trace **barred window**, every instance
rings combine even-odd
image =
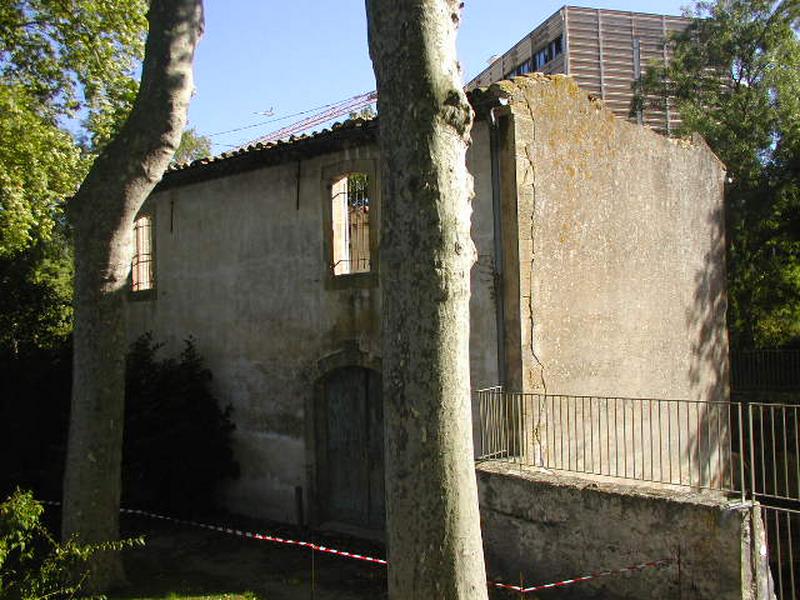
[[[335,180],[331,187],[332,217],[332,265],[334,276],[370,272],[371,268],[370,249],[369,211],[370,207],[368,177],[366,173],[349,173]]]
[[[152,227],[152,216],[148,215],[141,215],[134,222],[134,249],[132,261],[132,291],[136,292],[154,289],[154,283]]]

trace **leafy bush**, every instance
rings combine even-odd
[[[0,600],[36,600],[44,598],[61,599],[74,598],[80,591],[88,573],[87,560],[97,552],[118,551],[126,547],[143,544],[141,538],[95,545],[80,545],[73,539],[60,543],[56,542],[41,521],[44,508],[30,493],[17,490],[0,506]]]
[[[212,376],[199,355],[192,339],[188,340],[179,359],[158,360],[159,346],[150,335],[144,335],[132,345],[127,361],[125,436],[123,468],[123,504],[175,512],[204,511],[211,507],[217,485],[222,479],[237,477],[238,469],[231,448],[231,407],[221,410],[211,388]],[[19,486],[32,488],[39,497],[60,498],[69,414],[72,356],[70,344],[64,344],[58,348],[11,356],[0,352],[0,500]]]
[[[127,360],[125,434],[123,468],[123,497],[126,504],[167,511],[172,514],[204,511],[213,505],[216,486],[222,479],[238,477],[238,466],[232,457],[231,436],[234,426],[230,418],[231,406],[221,410],[211,388],[212,375],[203,362],[192,339],[187,339],[179,360],[171,359],[157,360],[156,356],[161,345],[154,342],[151,334],[145,334],[134,343]]]

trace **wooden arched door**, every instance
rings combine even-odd
[[[383,530],[385,523],[384,465],[382,383],[380,374],[376,371],[361,367],[350,366],[334,370],[325,378],[319,444],[319,471],[320,505],[324,520]]]

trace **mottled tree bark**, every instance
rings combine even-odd
[[[75,534],[84,542],[93,543],[117,539],[121,484],[121,463],[124,405],[124,366],[127,347],[124,308],[132,249],[131,240],[133,219],[169,164],[180,141],[193,88],[192,65],[195,48],[203,31],[203,0],[150,0],[149,27],[139,93],[127,122],[98,158],[68,208],[75,238],[75,291],[74,372],[71,415],[64,486],[62,534],[66,537]],[[97,590],[106,589],[124,581],[121,559],[117,553],[103,553],[92,563],[91,584]]]
[[[386,490],[390,597],[395,599],[440,598],[486,598],[487,594],[473,458],[469,372],[469,317],[470,271],[476,255],[470,236],[472,180],[464,164],[473,114],[463,91],[455,45],[460,3],[456,0],[366,0],[370,49],[377,81],[383,189],[380,277],[383,295],[384,381],[386,460]]]

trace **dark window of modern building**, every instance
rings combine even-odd
[[[533,60],[533,69],[540,72],[544,66],[559,55],[563,53],[563,34],[534,53]]]

